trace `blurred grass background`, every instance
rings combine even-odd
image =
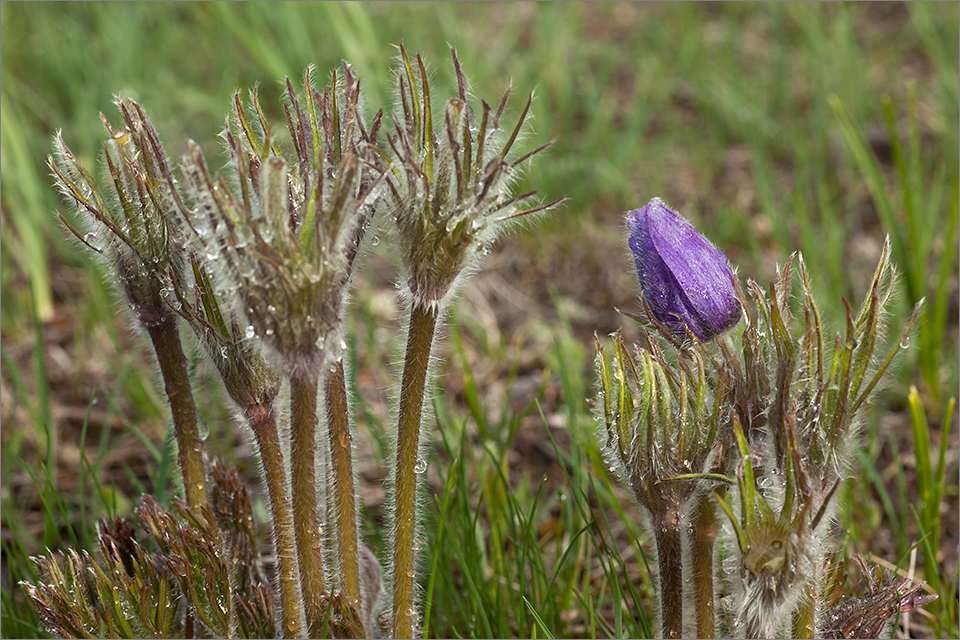
[[[942,596],[929,617],[913,614],[912,633],[957,636],[958,444],[948,411],[958,384],[957,309],[958,158],[960,103],[957,3],[665,3],[4,3],[0,4],[2,174],[0,256],[2,367],[3,636],[39,633],[14,584],[32,572],[26,557],[47,547],[90,543],[96,517],[129,510],[143,491],[169,497],[171,451],[164,437],[165,404],[143,349],[118,313],[103,275],[68,238],[54,212],[62,211],[44,163],[57,129],[88,168],[97,165],[104,133],[97,113],[116,121],[113,95],[133,96],[146,107],[174,158],[194,138],[213,159],[232,92],[258,85],[269,117],[279,118],[281,78],[299,79],[311,63],[324,75],[347,59],[363,81],[370,110],[391,109],[396,44],[421,53],[432,70],[435,97],[453,92],[449,47],[454,46],[477,95],[492,103],[512,84],[514,115],[527,91],[535,93],[528,145],[556,142],[533,162],[519,189],[536,188],[546,200],[567,196],[565,207],[502,243],[463,293],[435,403],[437,453],[431,463],[425,568],[441,567],[422,581],[429,604],[426,633],[438,636],[650,635],[650,588],[636,511],[605,475],[591,434],[592,340],[626,324],[613,308],[634,309],[637,288],[622,241],[622,213],[661,195],[726,252],[742,277],[765,282],[792,251],[803,251],[829,326],[842,327],[843,296],[858,304],[888,233],[903,277],[890,322],[897,325],[919,298],[926,298],[923,321],[865,426],[864,468],[844,488],[843,553],[867,553],[914,571]],[[371,545],[382,521],[383,435],[395,373],[398,316],[391,256],[378,246],[359,281],[351,323],[358,419],[370,464],[361,470]],[[200,364],[195,372],[216,452],[255,472],[246,438],[231,429],[214,384]]]

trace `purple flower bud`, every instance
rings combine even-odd
[[[646,206],[628,213],[629,246],[633,253],[643,295],[655,318],[679,340],[686,341],[689,337],[683,323],[702,341],[708,341],[735,325],[743,313],[734,285],[734,276],[725,255],[681,216],[669,208],[657,197]]]

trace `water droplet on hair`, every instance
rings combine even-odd
[[[102,250],[102,247],[94,240],[99,240],[98,232],[88,232],[83,237],[83,241],[97,251]]]
[[[275,313],[276,313],[277,310],[275,306],[273,305],[268,305],[267,307],[267,311],[272,314]]]
[[[256,336],[256,332],[255,328],[251,325],[252,326],[248,326],[246,330],[246,334],[245,334],[248,339],[252,339]]]
[[[380,244],[379,243],[380,241],[378,236],[374,236],[372,240],[371,241],[372,245],[376,246]]]
[[[274,330],[271,328],[267,328],[269,329],[266,329],[265,333],[267,336],[271,336],[274,334]]]
[[[418,474],[424,473],[427,469],[428,465],[426,461],[422,458],[418,458],[414,467],[414,472]]]
[[[899,348],[904,349],[905,349],[909,348],[910,344],[910,338],[911,337],[907,336],[901,340],[899,344]]]

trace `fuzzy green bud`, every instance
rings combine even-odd
[[[455,52],[453,56],[460,94],[446,102],[441,126],[434,128],[429,84],[422,60],[417,57],[419,73],[415,73],[405,50],[401,47],[402,67],[397,77],[403,110],[393,134],[388,137],[393,158],[393,170],[388,174],[386,207],[396,224],[406,284],[415,305],[430,308],[442,306],[461,274],[473,268],[500,232],[502,222],[553,206],[520,209],[519,204],[536,193],[512,196],[510,186],[517,176],[518,165],[547,146],[543,146],[510,161],[507,157],[526,120],[530,105],[529,99],[508,141],[499,145],[500,121],[510,91],[505,94],[495,114],[484,101],[480,122],[468,104],[466,82]]]
[[[195,146],[184,164],[191,207],[181,222],[214,278],[219,291],[232,296],[245,339],[258,339],[285,369],[292,373],[315,373],[342,353],[339,331],[344,294],[351,275],[352,263],[372,205],[368,199],[377,188],[377,173],[365,159],[370,153],[366,132],[358,122],[359,91],[351,74],[346,87],[333,87],[322,97],[311,87],[309,70],[305,79],[306,108],[291,91],[287,123],[296,144],[296,156],[288,161],[271,137],[255,95],[252,103],[264,136],[257,135],[238,97],[234,99],[233,122],[225,134],[231,154],[230,168],[240,189],[235,194],[222,179],[210,176],[201,151]],[[340,93],[342,105],[333,100]]]
[[[103,147],[110,185],[106,197],[89,173],[80,163],[58,133],[54,141],[56,158],[49,160],[64,198],[74,203],[83,226],[82,232],[63,220],[70,230],[89,248],[101,256],[113,274],[138,323],[147,328],[174,320],[172,312],[164,302],[162,292],[167,285],[169,273],[179,279],[183,265],[183,254],[174,236],[176,231],[170,224],[169,213],[179,207],[179,197],[168,161],[156,131],[139,104],[131,100],[116,101],[127,129],[116,129],[101,115],[109,136]]]

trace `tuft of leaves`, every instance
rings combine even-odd
[[[263,638],[275,635],[273,593],[258,552],[259,542],[254,531],[249,497],[235,470],[215,462],[211,471],[213,511],[207,506],[199,513],[177,500],[171,513],[165,509],[151,496],[145,494],[136,512],[140,527],[150,534],[145,540],[139,540],[133,521],[119,518],[98,525],[98,545],[96,558],[85,551],[55,552],[33,559],[39,578],[36,584],[20,583],[32,608],[49,632],[66,638],[161,638],[182,637],[198,624],[215,637]]]

